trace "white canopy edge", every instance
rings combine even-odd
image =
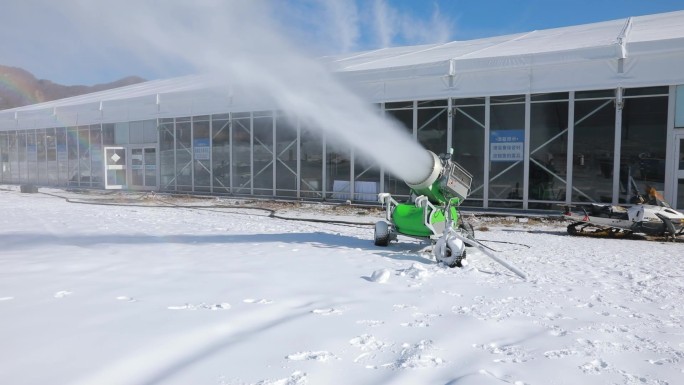
[[[321,58],[322,62],[339,75],[340,79],[371,102],[383,102],[458,97],[487,96],[680,84],[684,84],[684,72],[680,69],[684,60],[684,11],[659,14],[475,40],[382,49]],[[0,130],[58,127],[242,111],[251,111],[274,108],[266,102],[255,103],[241,96],[228,85],[220,85],[209,75],[194,75],[177,78],[151,81],[115,89],[7,110],[0,111]]]

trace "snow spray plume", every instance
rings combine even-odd
[[[420,181],[431,171],[432,163],[429,154],[397,123],[384,118],[372,106],[338,81],[321,61],[314,59],[285,38],[288,29],[278,26],[277,18],[271,16],[275,9],[270,1],[201,1],[197,2],[169,1],[164,3],[164,7],[156,8],[137,2],[121,1],[128,21],[125,26],[142,26],[143,30],[121,30],[120,24],[116,24],[118,33],[140,49],[140,54],[147,52],[161,52],[167,60],[184,61],[202,73],[210,73],[212,79],[233,89],[235,98],[248,98],[260,104],[269,101],[287,114],[297,117],[307,127],[315,127],[325,131],[330,143],[341,142],[351,146],[364,158],[382,166],[391,173],[405,180]]]

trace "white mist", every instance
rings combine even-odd
[[[306,127],[316,127],[326,132],[329,143],[341,142],[353,147],[357,156],[383,166],[385,170],[406,181],[419,182],[431,172],[432,161],[429,155],[400,124],[382,117],[369,101],[362,99],[338,81],[322,62],[306,52],[306,42],[296,44],[287,39],[288,27],[280,25],[275,21],[284,19],[272,17],[272,12],[288,12],[284,5],[266,1],[206,1],[190,2],[170,1],[157,8],[125,0],[109,12],[126,14],[126,26],[135,25],[141,28],[133,30],[120,24],[110,24],[127,43],[138,46],[141,56],[153,52],[162,52],[165,60],[185,62],[199,71],[209,73],[217,83],[233,89],[236,98],[247,97],[259,102],[268,101],[275,107],[301,120]],[[149,57],[152,62],[160,58]]]

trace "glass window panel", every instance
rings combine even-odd
[[[677,204],[676,209],[680,211],[684,211],[684,179],[678,179],[678,184],[677,189],[678,193],[677,194]]]
[[[36,137],[36,130],[30,130],[26,132],[26,153],[27,165],[28,181],[34,183],[38,182],[38,168],[37,170],[38,162],[37,146]]]
[[[575,101],[574,158],[573,174],[572,178],[573,186],[572,198],[573,202],[612,202],[612,177],[614,150],[615,114],[614,103],[612,99],[606,100]]]
[[[15,182],[19,182],[20,178],[19,161],[19,150],[18,148],[19,144],[18,139],[18,135],[16,131],[11,131],[8,135],[8,144],[9,156],[11,181]]]
[[[103,138],[103,145],[106,146],[112,146],[116,144],[115,137],[115,124],[111,123],[107,123],[109,124],[103,124],[102,126]]]
[[[470,206],[481,207],[484,190],[485,133],[485,105],[479,106],[460,106],[454,108],[453,118],[452,147],[454,151],[453,159],[473,175],[473,180],[471,186],[471,194],[462,204],[466,206]]]
[[[504,95],[502,96],[492,96],[490,99],[491,104],[496,104],[517,103],[521,103],[525,102],[525,95]]]
[[[136,121],[134,122],[130,122],[129,137],[129,143],[136,144],[144,143],[144,121]]]
[[[100,125],[90,125],[90,145],[92,185],[95,186],[104,186],[103,174],[104,175],[103,151],[101,143],[102,141],[102,135]]]
[[[157,169],[156,148],[145,148],[144,151],[145,175],[145,187],[157,187]]]
[[[210,187],[211,176],[210,169],[211,171],[210,161],[211,157],[210,138],[210,122],[205,120],[197,121],[193,120],[193,147],[194,169],[194,181],[195,191],[209,191]]]
[[[157,124],[155,120],[147,120],[143,122],[144,127],[143,130],[143,141],[146,143],[157,143],[158,137]]]
[[[555,201],[560,202],[565,201],[565,194],[567,182],[566,172],[567,168],[568,110],[568,102],[548,102],[531,104],[530,139],[529,194],[529,200]],[[553,209],[553,204],[536,204],[534,209]]]
[[[273,163],[273,118],[269,116],[267,117],[255,117],[253,125],[254,129],[253,158],[253,186],[255,195],[273,195],[273,174],[274,170]]]
[[[335,200],[347,200],[351,199],[350,177],[351,175],[351,151],[346,145],[339,143],[331,143],[329,140],[326,144],[327,153],[326,154],[327,194],[327,198]]]
[[[17,131],[18,149],[19,173],[19,180],[25,183],[28,179],[27,166],[27,131]]]
[[[385,108],[386,110],[393,109],[412,109],[413,107],[414,102],[412,101],[403,101],[399,102],[391,102],[385,103]]]
[[[38,182],[42,184],[48,184],[47,164],[46,143],[46,138],[45,129],[37,130],[36,141],[37,151],[38,173]]]
[[[676,167],[677,177],[676,181],[677,185],[675,186],[677,189],[676,203],[674,207],[678,210],[684,212],[684,139],[679,139],[679,153],[675,155],[677,160]]]
[[[675,115],[676,113],[675,120],[675,127],[684,128],[684,85],[680,85],[676,87],[676,98]]]
[[[230,178],[231,164],[230,159],[231,155],[230,150],[230,119],[217,119],[217,116],[223,115],[213,115],[212,128],[212,142],[213,186],[215,192],[230,193]]]
[[[47,168],[48,184],[55,186],[59,184],[59,165],[57,161],[57,143],[56,128],[47,128],[46,131],[45,141],[46,151]]]
[[[0,181],[5,182],[10,182],[9,164],[9,159],[8,136],[4,133],[0,133]]]
[[[363,157],[361,153],[355,152],[354,155],[354,169],[355,173],[354,180],[354,193],[353,200],[356,201],[377,202],[377,197],[379,192],[380,182],[380,167],[375,164],[372,160],[368,160]]]
[[[80,186],[91,186],[91,156],[89,144],[90,142],[90,131],[88,126],[80,126],[78,132],[79,169],[80,180],[79,178]]]
[[[447,107],[448,105],[448,100],[444,99],[440,100],[417,101],[418,106],[418,108],[427,107]]]
[[[129,122],[124,122],[122,123],[115,123],[115,145],[124,145],[129,144]]]
[[[623,95],[626,97],[637,96],[656,95],[660,95],[664,96],[668,95],[669,91],[669,87],[665,86],[660,86],[656,87],[652,87],[632,88],[625,89]]]
[[[486,99],[485,97],[479,97],[477,98],[471,98],[455,99],[454,98],[452,102],[453,106],[458,106],[479,105],[485,105]]]
[[[322,198],[323,180],[322,181],[323,169],[322,161],[323,157],[323,152],[322,137],[319,129],[302,127],[300,138],[301,168],[300,193],[302,198],[314,198],[318,199]]]
[[[569,92],[560,92],[556,93],[552,93],[536,94],[531,95],[531,100],[532,102],[539,101],[543,101],[564,100],[568,100],[569,96]]]
[[[419,109],[417,112],[418,125],[417,130],[417,137],[419,142],[424,148],[433,152],[438,155],[448,152],[447,136],[448,132],[447,128],[448,122],[448,108],[434,108],[430,109]]]
[[[609,98],[615,98],[615,89],[610,89],[608,90],[586,91],[577,91],[575,95],[575,99],[587,99],[604,98],[602,99]]]
[[[276,143],[275,147],[276,155],[276,196],[296,197],[297,171],[297,122],[284,115],[279,114],[276,120]]]
[[[78,167],[79,167],[78,160],[78,133],[76,128],[69,127],[67,131],[67,139],[68,161],[68,179],[69,185],[78,185],[79,180]]]
[[[666,154],[668,97],[649,97],[625,100],[622,115],[622,127],[620,173],[620,193],[619,202],[636,203],[635,196],[638,191],[645,196],[648,187],[653,187],[658,191],[664,191]]]
[[[271,117],[273,116],[273,112],[271,111],[256,111],[252,114],[255,118],[262,117]]]
[[[134,186],[144,186],[144,172],[143,153],[143,149],[135,148],[137,149],[131,149],[130,165],[131,171],[131,184]]]
[[[188,119],[182,122],[176,122],[175,132],[176,146],[176,181],[177,189],[181,191],[192,191],[192,128],[191,123]]]
[[[680,139],[679,142],[679,154],[677,154],[678,158],[678,160],[677,165],[678,163],[677,170],[680,171],[684,171],[684,139]]]
[[[232,180],[234,192],[238,194],[251,194],[252,179],[251,156],[251,137],[250,118],[232,119],[232,160],[231,164],[232,170]]]
[[[511,201],[522,201],[524,164],[523,159],[525,119],[525,104],[520,103],[516,104],[509,104],[491,105],[490,115],[490,121],[489,198],[491,207],[505,207],[520,208],[520,204]],[[493,201],[504,201],[508,202],[491,203]]]
[[[56,146],[57,158],[59,173],[58,180],[59,178],[59,185],[67,185],[69,177],[69,167],[67,145],[67,129],[64,127],[60,127],[55,129],[56,139]]]
[[[160,188],[163,190],[175,190],[175,154],[174,150],[175,146],[174,141],[174,125],[173,120],[169,121],[165,120],[159,127],[160,143],[159,141],[160,175]]]

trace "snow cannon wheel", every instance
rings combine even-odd
[[[442,262],[451,268],[459,267],[463,267],[463,261],[466,257],[465,243],[457,239],[452,238],[445,241],[443,237],[442,239],[438,240],[434,247],[433,252],[436,258],[437,262]]]
[[[447,263],[447,266],[451,268],[456,268],[456,267],[460,268],[463,267],[463,261],[466,257],[467,250],[464,249],[461,255],[453,259],[451,263]],[[447,252],[449,255],[450,258],[452,253],[451,249],[447,246]]]
[[[377,246],[381,246],[385,247],[389,245],[391,237],[388,222],[380,221],[375,224],[374,239],[374,244]]]

